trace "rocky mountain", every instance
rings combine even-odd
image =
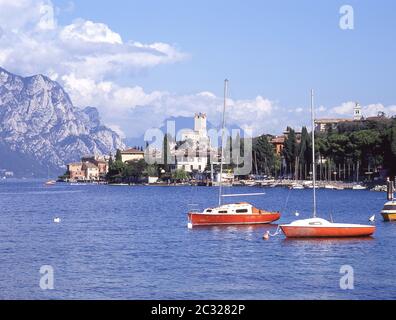
[[[83,155],[100,155],[114,153],[117,148],[125,148],[122,140],[115,132],[101,124],[99,114],[96,108],[88,107],[84,109],[79,109],[73,105],[68,95],[58,83],[42,75],[27,77],[18,76],[0,68],[0,169],[6,169],[15,172],[17,176],[33,177],[47,176],[48,167],[52,174],[62,173],[67,163],[79,160]]]

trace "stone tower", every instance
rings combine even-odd
[[[361,120],[363,118],[362,113],[362,109],[359,103],[356,103],[355,107],[354,108],[354,120],[357,121]]]
[[[207,136],[207,115],[203,113],[197,113],[196,115],[195,113],[195,118],[194,131],[198,132],[200,136],[205,137]]]

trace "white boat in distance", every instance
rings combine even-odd
[[[290,186],[290,189],[297,190],[302,190],[306,188],[302,185],[300,184],[292,184],[294,185]]]
[[[359,184],[352,187],[354,188],[351,189],[356,190],[366,190],[367,188],[366,187]]]

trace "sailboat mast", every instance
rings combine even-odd
[[[224,152],[224,148],[225,128],[225,115],[227,103],[228,89],[228,82],[227,78],[224,82],[224,103],[222,119],[222,125],[221,146],[221,160],[220,171],[219,192],[219,206],[223,205],[222,204],[222,190],[223,182],[222,184],[223,176],[223,170]]]
[[[313,168],[312,171],[313,191],[313,216],[315,219],[317,215],[317,211],[316,190],[316,163],[315,142],[315,120],[314,99],[314,90],[311,90],[311,116],[312,136],[312,164]]]

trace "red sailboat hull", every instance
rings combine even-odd
[[[367,237],[372,236],[375,232],[376,228],[373,226],[351,227],[312,227],[290,226],[281,226],[281,228],[286,237],[293,238],[336,238],[359,237]]]
[[[276,213],[254,214],[214,214],[192,213],[188,213],[189,221],[193,226],[197,226],[202,225],[202,226],[215,225],[238,225],[261,224],[268,224],[276,221],[280,219],[281,214],[277,212]]]

